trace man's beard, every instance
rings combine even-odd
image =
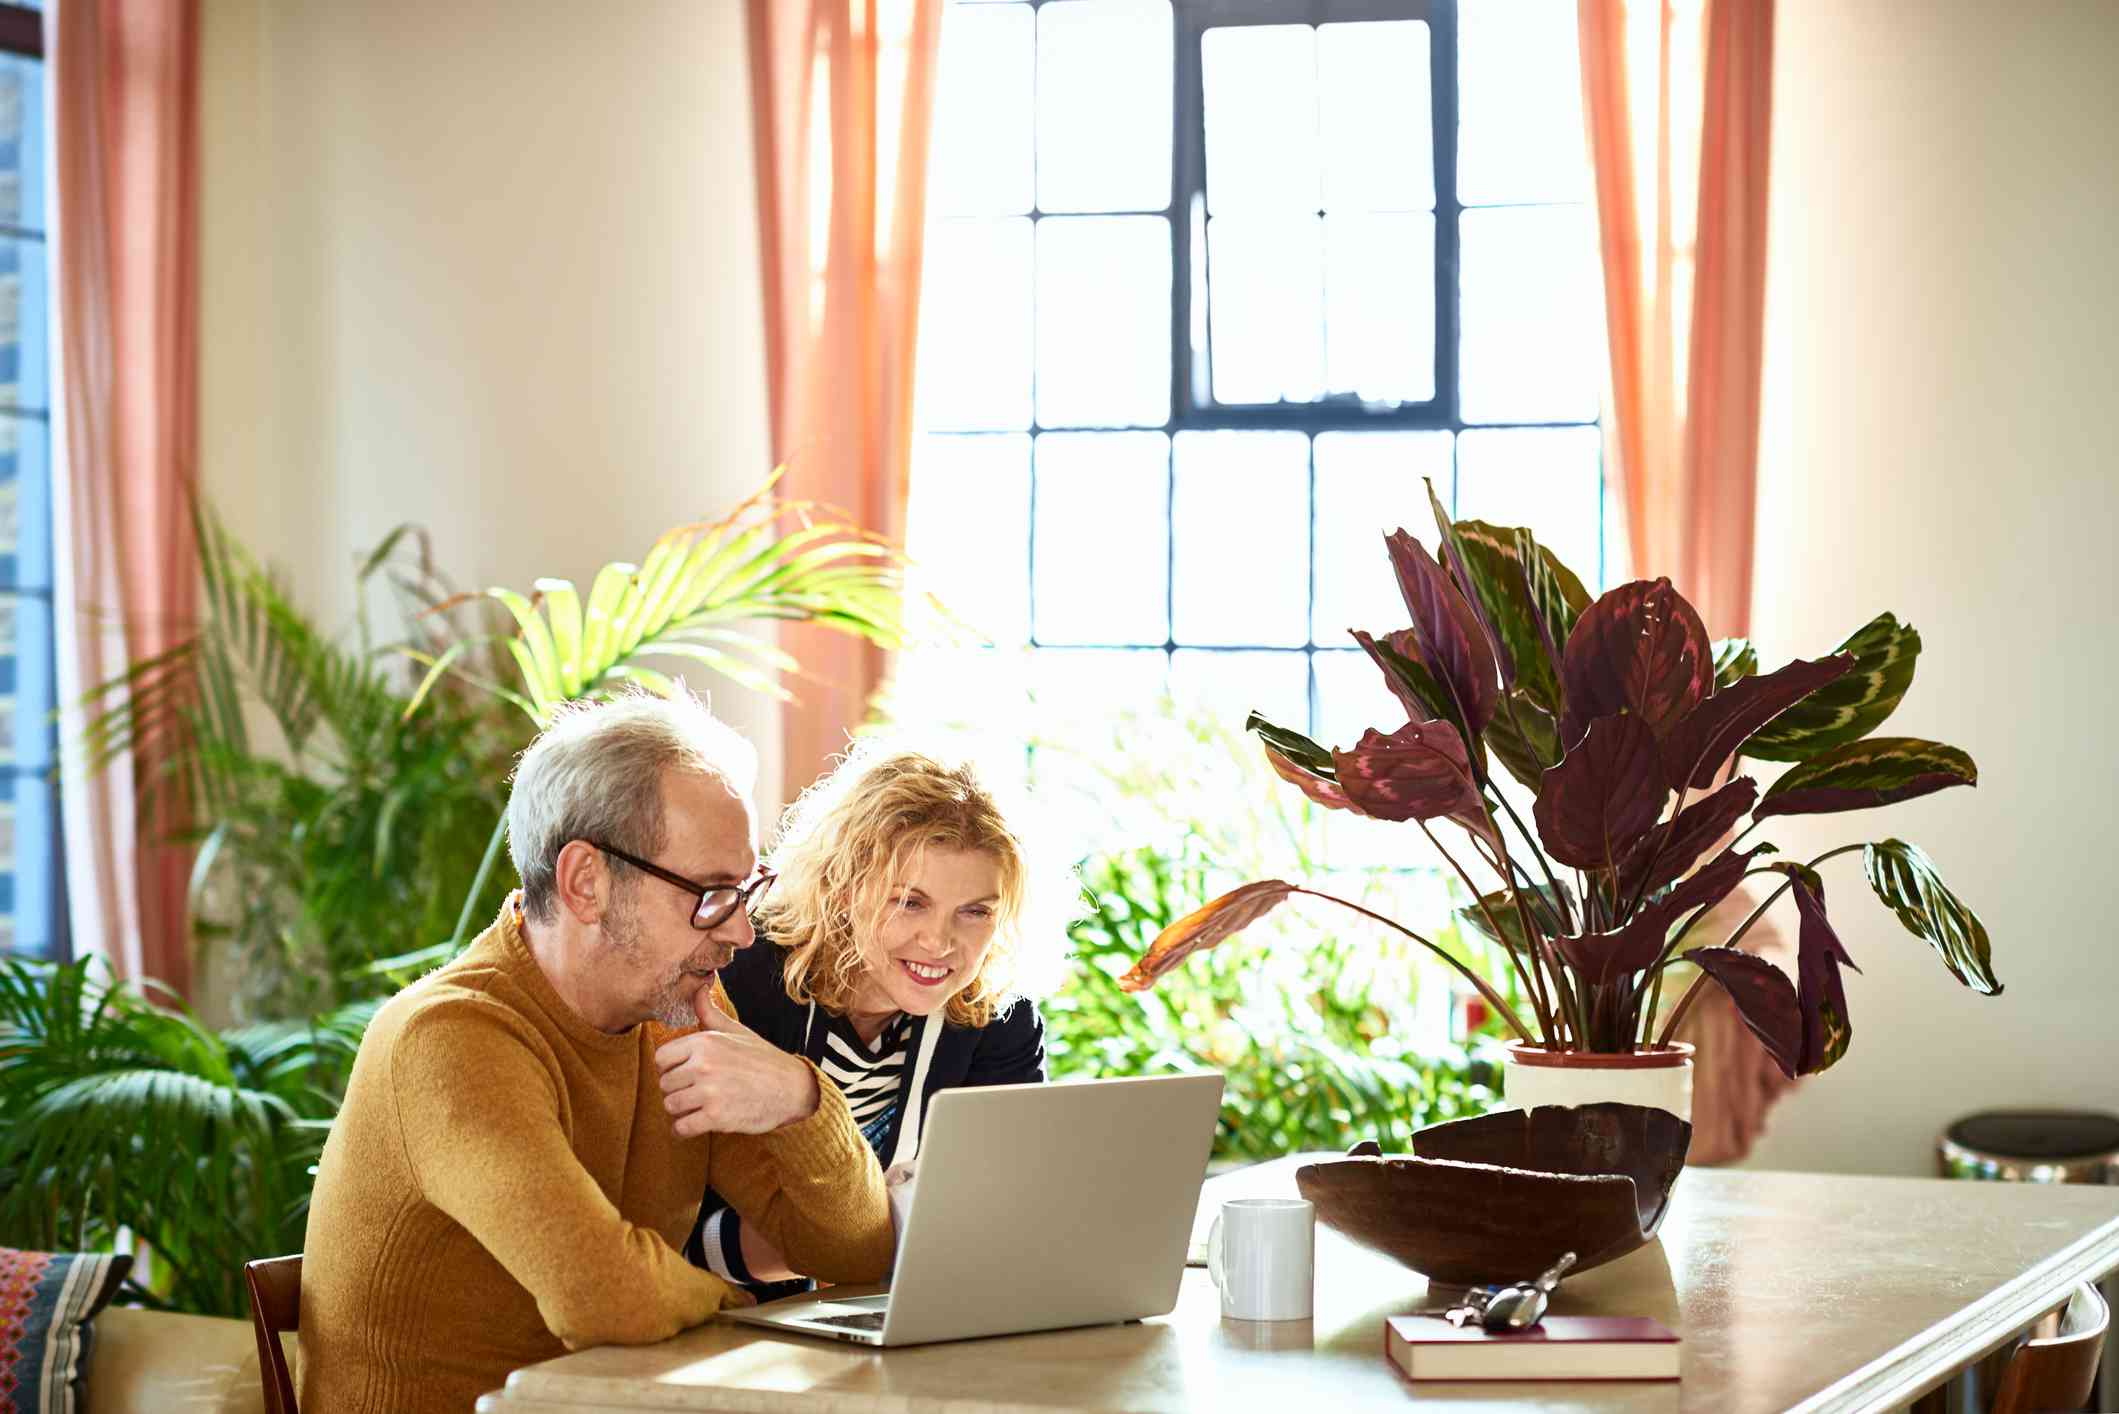
[[[686,1029],[698,1025],[692,1001],[682,984],[698,976],[681,965],[673,975],[667,975],[657,981],[642,1002],[650,1020],[674,1029]],[[645,971],[649,965],[641,934],[636,901],[629,890],[623,900],[614,899],[614,907],[605,916],[602,926],[604,935],[626,964],[637,971]]]

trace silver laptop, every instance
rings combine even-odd
[[[951,1089],[934,1097],[918,1160],[918,1174],[888,1287],[841,1287],[723,1314],[729,1319],[873,1346],[896,1346],[1136,1320],[1169,1312],[1176,1303],[1193,1219],[1212,1143],[1223,1085],[1219,1074]]]

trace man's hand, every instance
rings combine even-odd
[[[711,1132],[758,1134],[770,1132],[812,1114],[820,1102],[814,1070],[800,1058],[782,1052],[715,1007],[710,984],[695,993],[694,1007],[701,1029],[665,1043],[655,1054],[668,1113],[679,1137],[694,1137]]]

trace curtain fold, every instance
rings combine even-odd
[[[1585,116],[1595,180],[1611,369],[1607,460],[1617,481],[1636,572],[1671,576],[1717,635],[1739,636],[1748,630],[1763,337],[1767,180],[1770,154],[1773,0],[1578,0]]]
[[[1750,622],[1763,335],[1774,0],[1577,0],[1585,121],[1594,173],[1611,373],[1606,465],[1617,481],[1634,576],[1670,575],[1716,636],[1743,636]],[[1768,1110],[1789,1085],[1716,987],[1695,1006],[1681,1034],[1698,1045],[1693,1162],[1741,1159],[1762,1132]],[[1754,949],[1787,966],[1785,943],[1763,922],[1748,938]],[[1754,905],[1741,891],[1733,899],[1747,911]]]
[[[942,0],[749,0],[748,23],[772,443],[775,459],[788,468],[781,490],[790,497],[821,502],[873,531],[901,540],[909,491],[915,351],[930,140]],[[844,745],[883,676],[884,653],[863,640],[808,625],[789,625],[781,640],[805,670],[782,716],[785,791],[790,797],[806,787]]]
[[[60,702],[75,704],[89,688],[182,641],[195,627],[198,558],[189,506],[195,486],[197,347],[197,128],[198,9],[195,0],[66,0],[51,12],[56,342],[60,367],[54,449]],[[75,954],[103,953],[122,977],[156,977],[181,992],[189,986],[188,848],[159,842],[179,825],[165,795],[152,815],[140,814],[141,787],[155,763],[137,758],[91,779],[80,766],[78,711],[69,706],[62,720],[62,803],[70,917]]]

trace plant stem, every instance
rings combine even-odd
[[[1499,926],[1486,902],[1466,870],[1440,842],[1424,820],[1415,820],[1433,847],[1456,871],[1473,895],[1475,905],[1485,920],[1488,928],[1507,955],[1537,1012],[1542,1034],[1550,1035],[1553,1029],[1552,1020],[1546,1001],[1533,985],[1514,949],[1508,945],[1504,931]],[[1526,948],[1530,945],[1533,934],[1526,934]]]
[[[1495,787],[1494,796],[1519,831],[1540,866],[1553,893],[1556,907],[1561,911],[1563,919],[1568,921],[1569,927],[1562,931],[1572,931],[1572,922],[1564,896],[1549,862],[1539,846],[1536,837],[1523,822],[1500,789]]]
[[[1657,1044],[1667,1045],[1693,1003],[1703,984],[1708,980],[1709,974],[1703,969],[1682,997],[1658,1039]]]
[[[1760,904],[1732,934],[1723,946],[1733,948],[1742,937],[1780,896],[1793,886],[1796,880],[1791,876]],[[1688,1009],[1700,987],[1707,979],[1708,974],[1703,970],[1680,1001],[1669,1022],[1663,1029],[1659,1041],[1667,1044]],[[1818,856],[1804,866],[1811,869],[1833,857],[1865,848],[1863,843],[1836,848]],[[1673,954],[1667,961],[1683,955]]]
[[[1343,898],[1303,887],[1291,886],[1290,892],[1315,897],[1338,904],[1384,925],[1427,948],[1469,981],[1525,1043],[1536,1044],[1536,1039],[1494,988],[1440,946],[1391,919]]]
[[[506,817],[504,812],[502,817],[497,821],[476,874],[464,902],[454,931],[449,941],[452,950],[461,946],[478,901],[504,840],[506,827]]]
[[[1643,1010],[1643,1018],[1640,1030],[1641,1044],[1647,1045],[1653,1029],[1664,978],[1663,972],[1659,966],[1654,972],[1647,1003]]]

